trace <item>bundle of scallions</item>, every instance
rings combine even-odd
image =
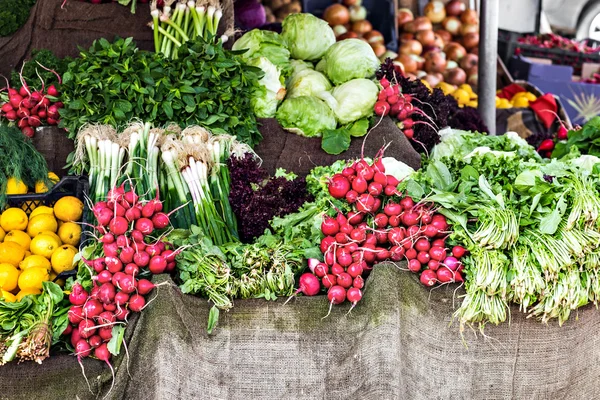
[[[157,0],[151,2],[152,27],[154,36],[155,53],[162,53],[168,58],[177,59],[177,50],[181,45],[189,40],[201,37],[205,39],[216,38],[218,27],[223,14],[218,0],[212,0],[184,1],[166,0],[162,10],[157,7]],[[223,40],[227,41],[227,36],[223,36]]]

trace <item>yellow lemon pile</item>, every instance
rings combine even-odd
[[[513,108],[528,108],[530,103],[536,100],[537,98],[533,93],[529,92],[519,92],[514,95],[510,100],[505,98],[501,98],[496,95],[496,108],[502,109]]]
[[[74,196],[66,196],[58,200],[53,207],[39,206],[32,211],[29,216],[20,208],[9,208],[0,214],[0,297],[7,301],[20,301],[24,296],[41,293],[42,288],[42,282],[55,279],[60,273],[71,270],[75,267],[74,259],[78,251],[81,235],[81,226],[76,222],[81,221],[84,204]]]
[[[457,87],[446,82],[441,82],[435,87],[442,90],[445,95],[450,95],[455,98],[460,108],[461,107],[467,106],[476,108],[478,105],[478,97],[471,86],[468,84],[462,84]]]

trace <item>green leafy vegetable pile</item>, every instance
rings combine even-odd
[[[600,117],[596,116],[588,121],[581,130],[573,130],[568,133],[568,139],[565,141],[558,141],[552,153],[552,158],[561,158],[570,153],[571,149],[574,148],[578,149],[583,154],[592,155],[600,158]]]
[[[29,17],[31,8],[35,5],[36,0],[0,0],[0,37],[9,36],[16,32],[20,28],[24,25]]]
[[[568,319],[572,311],[588,303],[598,304],[600,296],[600,164],[593,165],[575,154],[560,160],[544,161],[520,138],[508,135],[495,137],[460,131],[441,132],[442,142],[435,148],[431,158],[424,161],[424,167],[410,179],[401,184],[408,194],[417,198],[424,194],[430,194],[427,199],[443,207],[440,211],[452,223],[454,232],[450,240],[467,247],[471,254],[465,259],[466,295],[455,315],[462,325],[476,323],[482,328],[488,321],[497,324],[509,318],[509,303],[518,303],[521,310],[546,322],[556,317],[561,325]]]
[[[248,112],[250,108],[250,95],[255,82],[263,76],[261,70],[243,63],[236,52],[225,50],[221,42],[209,43],[200,38],[182,45],[175,60],[166,59],[159,54],[138,50],[132,39],[128,37],[111,43],[104,39],[97,40],[88,51],[82,51],[79,57],[72,61],[63,77],[61,101],[66,105],[61,111],[61,126],[67,129],[70,137],[74,138],[80,128],[87,123],[99,123],[122,127],[134,117],[159,126],[173,121],[181,126],[198,125],[208,128],[214,133],[234,133],[240,141],[254,146],[261,138],[254,115]]]

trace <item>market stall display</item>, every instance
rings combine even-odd
[[[564,124],[555,98],[511,85],[499,93],[499,105],[533,110],[545,127],[559,126],[555,140],[532,134],[527,141],[513,132],[491,137],[476,108],[478,16],[459,1],[430,1],[422,18],[400,12],[403,40],[397,60],[384,54],[381,35],[373,32],[360,2],[328,5],[322,19],[308,13],[295,13],[295,1],[270,6],[287,9],[280,33],[258,29],[247,31],[233,44],[233,3],[210,1],[137,4],[149,21],[150,49],[139,48],[133,38],[99,38],[72,58],[61,60],[44,51],[16,71],[17,85],[8,83],[0,105],[0,175],[5,177],[0,194],[0,264],[0,374],[10,377],[24,360],[77,372],[74,386],[48,391],[48,397],[147,397],[132,380],[145,376],[150,390],[191,398],[199,390],[214,397],[347,397],[365,390],[419,399],[432,392],[422,373],[429,363],[417,360],[417,353],[442,361],[435,369],[444,396],[480,396],[479,387],[446,371],[462,363],[461,375],[482,377],[490,373],[470,366],[463,342],[500,367],[514,372],[510,384],[500,375],[489,377],[496,389],[516,394],[515,370],[530,374],[537,352],[515,343],[514,330],[568,335],[578,324],[572,316],[578,312],[593,326],[589,306],[599,299],[600,167],[594,148],[597,119],[574,131]],[[79,176],[58,181],[31,137],[38,117],[74,144],[67,166]],[[500,362],[481,345],[491,333],[519,352]],[[539,379],[545,386],[528,390],[543,397],[556,382]],[[3,379],[9,396],[28,396]],[[339,370],[328,370],[328,381],[315,379],[330,362]],[[560,393],[589,394],[587,383]],[[357,37],[341,38],[343,26],[349,22]],[[71,179],[86,187],[71,192],[62,184]],[[247,23],[262,22],[262,14],[243,18]],[[164,379],[166,366],[176,364],[171,379]],[[300,363],[282,369],[291,356]],[[594,347],[584,359],[599,356]],[[331,337],[348,339],[343,347]],[[42,0],[32,13],[39,18]]]

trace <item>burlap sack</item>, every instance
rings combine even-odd
[[[330,165],[338,159],[356,159],[361,157],[363,142],[363,138],[353,138],[349,150],[339,155],[329,155],[321,149],[321,138],[307,138],[285,131],[279,124],[276,119],[259,119],[260,129],[263,139],[254,149],[263,160],[262,166],[272,175],[277,168],[282,168],[300,175],[306,175],[316,166]],[[374,157],[382,147],[389,144],[384,156],[394,157],[415,169],[420,167],[420,155],[416,152],[403,134],[395,125],[391,119],[386,116],[377,127],[372,130],[364,144],[364,157]]]
[[[129,328],[129,378],[124,357],[118,359],[115,387],[108,398],[136,400],[223,399],[375,399],[598,399],[600,371],[599,318],[597,309],[585,307],[563,326],[545,325],[525,317],[513,307],[511,324],[486,327],[487,339],[466,331],[462,342],[457,324],[450,325],[453,308],[454,285],[430,291],[419,284],[415,275],[401,271],[393,264],[378,265],[367,282],[363,299],[349,315],[350,304],[335,307],[326,319],[329,305],[325,296],[300,297],[283,306],[284,301],[238,300],[231,311],[222,314],[213,336],[206,335],[206,322],[210,306],[205,300],[181,294],[175,287],[159,287],[158,296]],[[100,362],[88,360],[84,363],[94,391],[101,389],[98,395],[90,395],[75,358],[64,355],[46,360],[42,366],[27,364],[0,367],[0,398],[15,400],[36,398],[53,399],[102,399],[110,385],[110,373]]]
[[[8,77],[11,71],[23,61],[29,57],[32,49],[49,49],[60,57],[70,56],[74,57],[79,54],[78,46],[89,48],[94,40],[101,38],[112,40],[115,36],[126,37],[133,37],[140,49],[153,50],[152,30],[147,25],[151,18],[148,4],[138,3],[136,14],[131,14],[129,8],[116,3],[96,4],[74,0],[67,0],[65,8],[61,9],[62,0],[38,0],[32,11],[26,24],[13,35],[9,37],[0,37],[0,73]],[[220,23],[219,34],[224,33],[228,29],[233,28],[234,19],[233,14],[233,0],[222,0],[223,17]]]

